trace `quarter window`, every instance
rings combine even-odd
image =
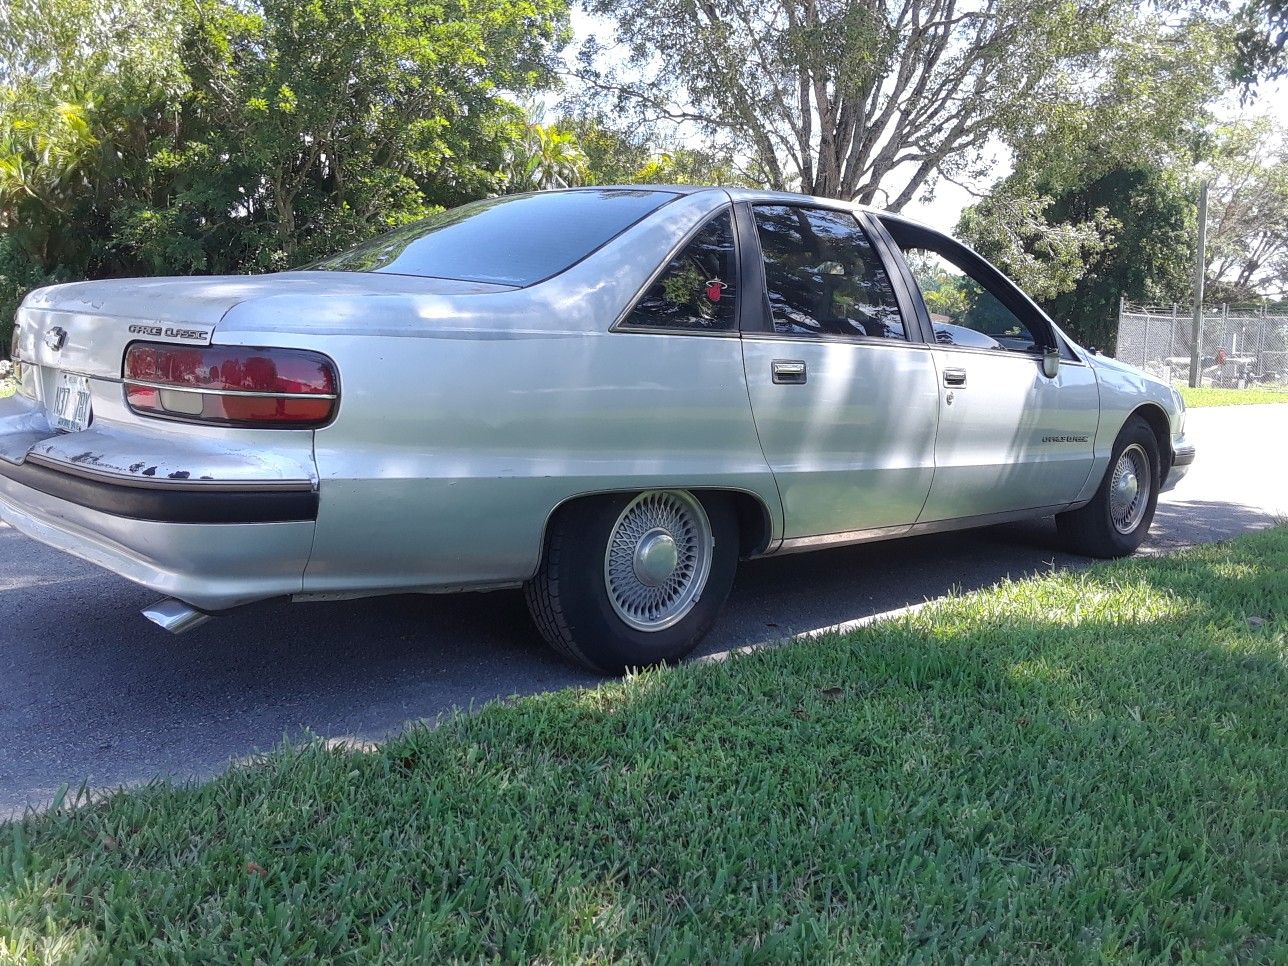
[[[825,335],[906,340],[906,334],[891,282],[871,243],[854,216],[846,212],[791,206],[754,206],[755,219],[764,259],[767,289],[776,333],[795,335]]]
[[[737,289],[736,263],[731,213],[725,211],[709,220],[686,246],[675,256],[642,296],[623,324],[629,327],[701,331],[727,331],[735,328]]]

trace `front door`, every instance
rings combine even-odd
[[[934,353],[940,405],[934,480],[920,523],[1066,505],[1076,499],[1089,474],[1100,409],[1095,374],[1066,347],[1056,378],[1043,375],[1042,349],[1060,342],[1047,320],[1014,286],[978,256],[942,235],[888,224],[901,247],[924,301],[936,342]]]
[[[931,487],[939,398],[933,353],[918,341],[911,340],[890,279],[862,226],[849,211],[791,205],[756,205],[739,213],[755,224],[742,232],[744,259],[757,259],[746,277],[762,290],[763,320],[743,327],[744,362],[753,412],[763,451],[779,485],[784,511],[784,538],[791,542],[837,534],[893,534],[911,526],[920,513]],[[748,306],[756,289],[748,286]]]

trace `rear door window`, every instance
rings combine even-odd
[[[752,208],[764,259],[766,282],[775,332],[788,335],[853,337],[906,340],[907,336],[891,282],[870,240],[852,213],[787,205],[757,205]]]
[[[559,274],[676,196],[673,192],[643,189],[585,189],[509,196],[473,202],[389,232],[348,251],[307,266],[313,270],[383,273],[526,286]]]

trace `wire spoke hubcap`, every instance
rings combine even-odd
[[[1115,528],[1122,534],[1129,534],[1135,531],[1142,521],[1149,501],[1151,489],[1151,466],[1147,455],[1141,445],[1133,443],[1123,451],[1115,465],[1110,484],[1110,517]]]
[[[622,511],[612,529],[605,554],[604,574],[609,600],[619,617],[632,628],[643,631],[659,631],[674,625],[686,615],[698,601],[709,575],[714,543],[707,514],[698,499],[683,491],[650,491],[633,498]]]

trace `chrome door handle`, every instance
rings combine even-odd
[[[771,364],[772,380],[774,384],[793,385],[801,385],[807,383],[807,369],[805,361],[795,360],[773,360]]]
[[[943,370],[943,382],[945,386],[954,387],[964,386],[966,383],[966,370],[962,368],[955,368],[947,368]]]

